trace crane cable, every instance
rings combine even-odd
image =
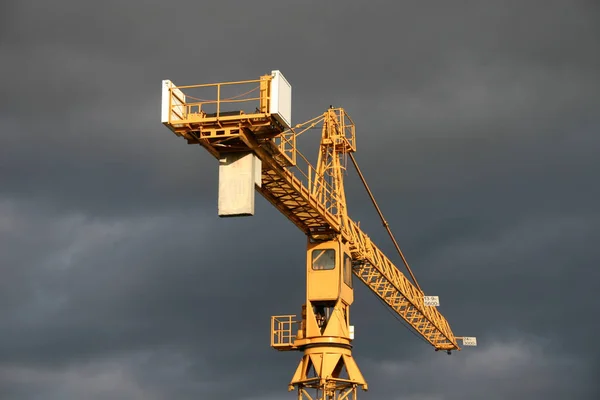
[[[415,285],[421,293],[423,293],[409,265],[392,233],[388,223],[385,219],[370,189],[355,159],[352,153],[350,151],[348,154],[353,163],[356,170],[370,198],[378,213],[383,225],[386,229],[400,256],[403,262]]]

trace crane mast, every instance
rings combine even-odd
[[[318,117],[291,127],[291,86],[278,70],[256,80],[176,87],[171,81],[163,80],[162,97],[162,123],[177,135],[186,139],[188,144],[198,144],[219,160],[219,215],[223,217],[253,215],[255,189],[307,236],[306,281],[306,296],[300,319],[293,315],[280,315],[271,317],[271,347],[281,351],[301,351],[303,355],[288,386],[289,390],[297,389],[298,399],[323,400],[357,399],[357,387],[367,390],[368,386],[351,353],[354,328],[350,323],[350,307],[354,300],[353,276],[363,283],[437,350],[459,350],[458,341],[446,319],[431,305],[418,285],[408,280],[348,215],[343,179],[346,161],[356,150],[355,125],[344,109],[331,107]],[[316,168],[298,151],[297,138],[312,129],[322,130]],[[251,90],[228,97],[225,92],[249,86]],[[210,101],[192,96],[193,91],[209,94]],[[474,338],[463,338],[463,345],[473,345]]]

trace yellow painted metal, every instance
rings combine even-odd
[[[296,315],[280,315],[280,316],[271,316],[271,347],[275,348],[282,351],[289,350],[299,350],[295,344],[295,342],[297,337],[296,332],[302,329],[296,326],[300,323],[296,319]]]
[[[353,290],[351,268],[351,258],[348,244],[343,241],[340,235],[334,240],[318,241],[308,239],[307,248],[306,279],[306,300],[301,318],[298,322],[292,316],[272,318],[272,346],[279,350],[298,350],[304,353],[289,384],[289,390],[297,389],[300,396],[309,396],[312,391],[317,398],[336,399],[351,395],[355,398],[357,387],[367,391],[368,386],[351,353],[350,314],[350,307],[353,301]],[[297,325],[297,335],[290,335],[290,327],[294,321]]]
[[[216,100],[172,105],[179,110],[178,119],[167,124],[174,133],[187,139],[188,143],[201,145],[217,158],[230,152],[253,151],[262,162],[262,183],[256,190],[308,236],[307,255],[307,285],[306,300],[301,318],[297,319],[295,315],[275,316],[271,318],[271,346],[277,350],[305,352],[289,386],[298,390],[298,398],[332,400],[356,399],[356,387],[368,388],[351,354],[349,324],[350,306],[353,301],[353,289],[349,269],[393,310],[437,350],[461,350],[447,321],[435,307],[424,306],[423,291],[414,284],[393,264],[348,215],[343,178],[347,157],[356,151],[355,124],[342,108],[330,108],[320,116],[286,130],[268,110],[271,76],[266,75],[257,80],[176,87],[183,91],[193,88],[213,88],[216,92]],[[296,147],[297,137],[312,129],[322,129],[317,165],[313,167]],[[258,97],[243,97],[246,93],[230,98],[221,98],[222,88],[251,83],[257,85]],[[318,269],[314,264],[313,251],[335,250],[333,269]],[[223,108],[251,103],[250,111],[241,108],[226,112]],[[216,113],[209,114],[203,108],[210,104],[216,105]],[[311,398],[310,389],[316,393]]]

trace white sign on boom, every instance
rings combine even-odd
[[[476,337],[463,337],[462,339],[464,347],[465,346],[477,346],[477,341]]]
[[[436,307],[440,305],[439,300],[439,296],[424,296],[424,305],[427,306],[432,306]]]

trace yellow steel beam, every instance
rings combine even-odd
[[[371,241],[355,222],[349,220],[348,228],[342,233],[350,240],[353,258],[363,262],[353,270],[354,274],[431,344],[438,349],[447,350],[460,349],[447,321],[435,307],[425,306],[422,292],[409,281],[406,277]]]

